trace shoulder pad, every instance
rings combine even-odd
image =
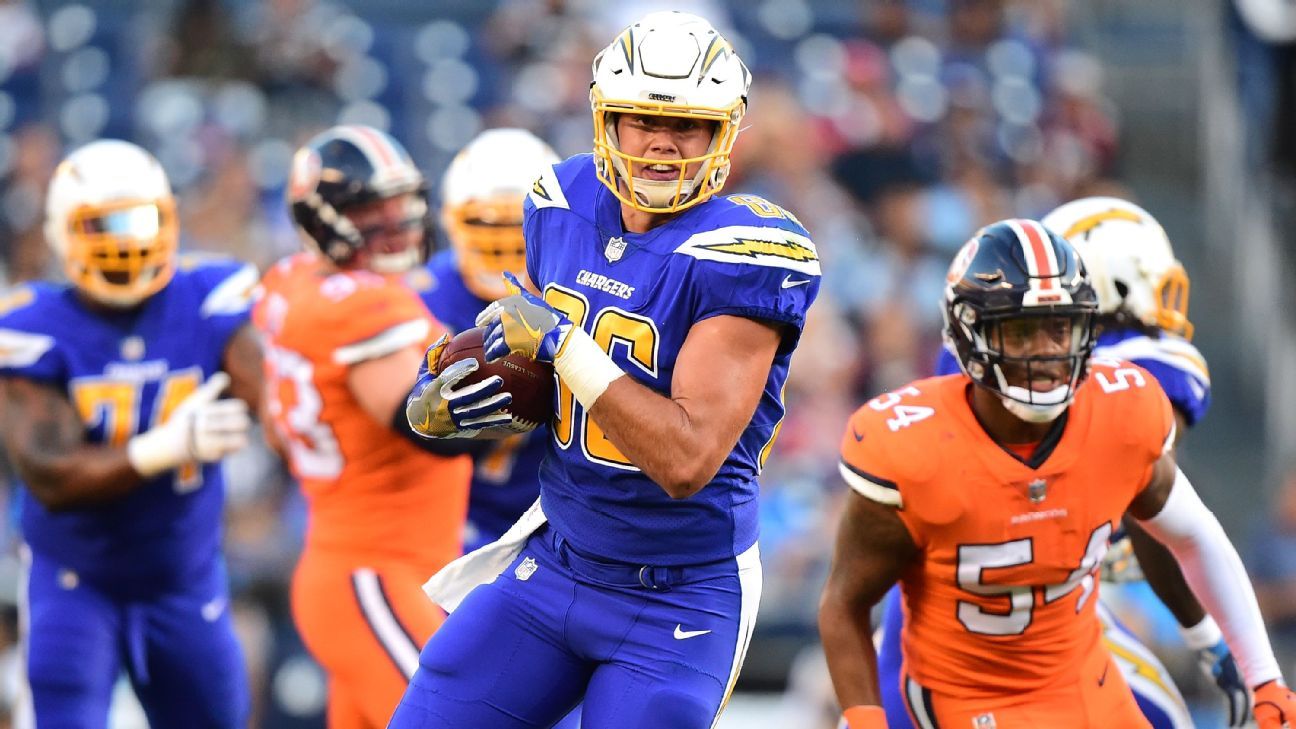
[[[0,317],[28,306],[36,300],[36,292],[30,285],[21,285],[0,295]]]
[[[748,194],[733,194],[717,198],[717,204],[708,209],[716,210],[717,217],[725,224],[766,226],[786,229],[804,236],[809,237],[808,231],[798,218],[790,211],[762,197]]]
[[[19,368],[30,367],[55,346],[55,339],[48,335],[25,332],[12,329],[0,328],[0,368]]]
[[[1137,363],[1146,360],[1158,362],[1174,368],[1208,386],[1210,380],[1208,367],[1206,361],[1198,349],[1188,341],[1176,336],[1166,334],[1157,339],[1141,335],[1128,338],[1111,344],[1097,347],[1095,355],[1114,359],[1127,360]]]
[[[930,465],[934,431],[931,427],[936,421],[925,422],[937,415],[940,398],[936,388],[927,386],[935,380],[923,380],[874,398],[861,407],[851,416],[842,439],[839,471],[852,489],[873,500],[904,508],[904,496],[909,484],[925,479]]]
[[[546,166],[535,182],[527,198],[528,203],[536,209],[555,207],[565,209],[571,209],[565,192],[582,173],[593,171],[593,154],[584,154],[575,156],[553,165]]]
[[[1081,388],[1098,402],[1121,403],[1117,406],[1108,408],[1104,415],[1112,420],[1111,428],[1127,434],[1132,445],[1148,447],[1155,454],[1164,453],[1173,447],[1176,435],[1176,423],[1172,405],[1156,377],[1149,371],[1132,362],[1101,357],[1091,358],[1089,376]]]
[[[786,228],[752,224],[728,225],[695,233],[675,248],[675,252],[699,259],[723,263],[755,265],[786,269],[812,276],[821,276],[821,268],[815,245],[800,226],[795,226],[800,232]]]
[[[201,306],[200,312],[203,317],[222,315],[234,315],[246,312],[252,304],[259,280],[259,275],[256,267],[250,264],[230,264],[224,275],[205,297]]]

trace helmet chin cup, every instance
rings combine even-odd
[[[1062,415],[1070,403],[1070,397],[1063,403],[1051,405],[1038,405],[1024,403],[1007,396],[1001,395],[1001,400],[1005,408],[1015,416],[1026,422],[1040,424],[1052,422]]]
[[[412,247],[400,252],[384,254],[371,254],[368,259],[368,268],[376,273],[383,274],[400,274],[411,270],[421,262],[421,250],[417,247]]]
[[[636,198],[645,208],[669,208],[679,205],[691,197],[695,188],[694,180],[686,179],[682,181],[674,180],[650,180],[642,178],[634,178],[634,194]]]

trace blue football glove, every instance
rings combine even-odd
[[[460,381],[480,367],[476,359],[464,359],[449,365],[441,372],[433,374],[438,365],[441,353],[450,341],[449,335],[444,335],[428,349],[411,392],[406,401],[406,414],[411,429],[425,438],[470,438],[479,436],[486,430],[499,428],[502,435],[512,434],[506,428],[512,421],[510,414],[500,411],[512,402],[512,394],[499,392],[504,381],[497,375],[463,387],[455,387]]]
[[[484,357],[487,362],[494,362],[512,353],[520,354],[531,360],[552,363],[561,349],[574,324],[566,316],[524,289],[513,274],[505,272],[506,285],[511,294],[492,303],[477,316],[476,324],[487,328],[484,338]]]
[[[1202,649],[1197,652],[1199,666],[1208,679],[1212,681],[1226,696],[1228,703],[1228,727],[1242,727],[1249,721],[1251,713],[1251,695],[1236,664],[1235,660],[1225,642],[1221,639],[1213,646]]]

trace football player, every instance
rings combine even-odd
[[[401,146],[385,132],[358,124],[331,128],[312,139],[294,155],[288,188],[290,211],[309,249],[279,262],[266,272],[252,318],[266,338],[266,405],[272,435],[306,494],[310,517],[305,546],[292,583],[292,613],[305,644],[329,675],[328,723],[333,728],[384,727],[417,663],[419,649],[445,616],[419,589],[426,577],[460,554],[471,462],[458,444],[417,438],[409,429],[402,408],[425,348],[441,329],[403,277],[422,263],[429,220],[424,177]],[[465,407],[481,400],[479,387],[453,388],[469,370],[458,368],[437,386]]]
[[[700,17],[677,11],[650,14],[623,31],[594,61],[591,95],[596,149],[546,169],[529,192],[524,215],[527,273],[542,295],[526,293],[514,277],[512,293],[489,307],[477,321],[488,326],[486,356],[493,359],[515,352],[553,365],[560,385],[540,480],[540,502],[498,541],[466,556],[433,578],[428,589],[442,604],[457,608],[421,653],[420,667],[392,721],[392,727],[548,727],[583,698],[583,724],[598,727],[704,729],[714,725],[737,678],[751,634],[760,590],[757,532],[757,477],[784,413],[780,394],[806,313],[818,290],[820,271],[814,244],[792,214],[765,200],[745,195],[717,196],[728,175],[733,144],[745,112],[750,75],[727,41]],[[458,434],[425,414],[436,405],[417,387],[407,413],[431,438]]]
[[[51,179],[46,206],[46,235],[69,280],[67,284],[29,283],[0,300],[0,390],[3,394],[3,440],[25,487],[20,492],[21,524],[28,560],[22,621],[26,628],[26,669],[37,726],[105,727],[114,686],[124,670],[152,727],[242,727],[247,721],[249,697],[243,658],[232,629],[226,573],[220,546],[224,488],[220,460],[246,443],[249,404],[257,406],[260,388],[260,348],[247,320],[256,269],[233,261],[179,257],[176,204],[165,172],[153,156],[131,143],[102,139],[79,148],[62,161]],[[227,388],[237,399],[220,398]]]
[[[853,415],[842,441],[841,473],[851,488],[821,605],[820,627],[837,696],[850,729],[888,726],[881,706],[868,611],[897,580],[904,595],[902,695],[914,725],[994,727],[1149,727],[1103,639],[1096,610],[1097,574],[1110,539],[1127,512],[1174,553],[1194,591],[1217,619],[1246,681],[1256,692],[1256,718],[1263,729],[1275,729],[1296,718],[1296,698],[1283,683],[1244,569],[1227,537],[1174,462],[1175,413],[1151,373],[1123,360],[1091,359],[1098,299],[1073,244],[1033,220],[1008,220],[984,228],[964,246],[949,269],[945,299],[946,336],[954,348],[962,373],[922,380],[870,401]]]
[[[1204,358],[1188,340],[1194,331],[1187,317],[1189,280],[1160,224],[1143,208],[1115,197],[1093,197],[1066,203],[1041,220],[1044,225],[1073,243],[1085,261],[1098,297],[1098,334],[1094,356],[1132,361],[1151,372],[1167,395],[1175,411],[1177,440],[1203,416],[1209,404],[1210,382]],[[1126,517],[1104,562],[1103,578],[1118,581],[1137,579],[1144,573],[1183,627],[1184,642],[1198,654],[1199,663],[1209,678],[1226,695],[1228,726],[1242,726],[1250,716],[1250,695],[1214,620],[1204,611],[1184,581],[1171,555],[1139,528],[1136,521]],[[1134,692],[1143,713],[1155,729],[1192,729],[1192,720],[1181,695],[1162,663],[1099,602],[1097,609],[1110,650]],[[900,690],[900,635],[903,618],[899,590],[894,587],[886,597],[878,665],[884,703],[892,729],[909,725]],[[937,368],[939,375],[959,372],[958,360],[949,349],[944,349]],[[1131,557],[1131,545],[1140,559]]]
[[[461,150],[446,170],[442,180],[440,220],[451,247],[438,253],[410,279],[435,318],[454,332],[474,328],[476,316],[491,302],[508,294],[502,274],[509,271],[524,279],[526,274],[525,251],[522,228],[523,203],[541,169],[559,161],[552,149],[529,131],[505,128],[484,131]],[[475,456],[464,548],[468,552],[498,539],[539,496],[538,471],[549,433],[544,425],[534,431],[491,442],[491,446]]]

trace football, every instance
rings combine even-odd
[[[486,363],[483,354],[484,327],[477,327],[458,333],[441,353],[438,363],[438,371],[460,360],[472,358],[479,362],[479,368],[459,382],[460,386],[475,383],[494,375],[500,376],[503,380],[502,391],[512,394],[513,400],[505,410],[512,416],[512,422],[508,427],[518,433],[528,432],[549,421],[554,412],[553,398],[554,374],[551,365],[534,361],[514,353],[494,363]]]

